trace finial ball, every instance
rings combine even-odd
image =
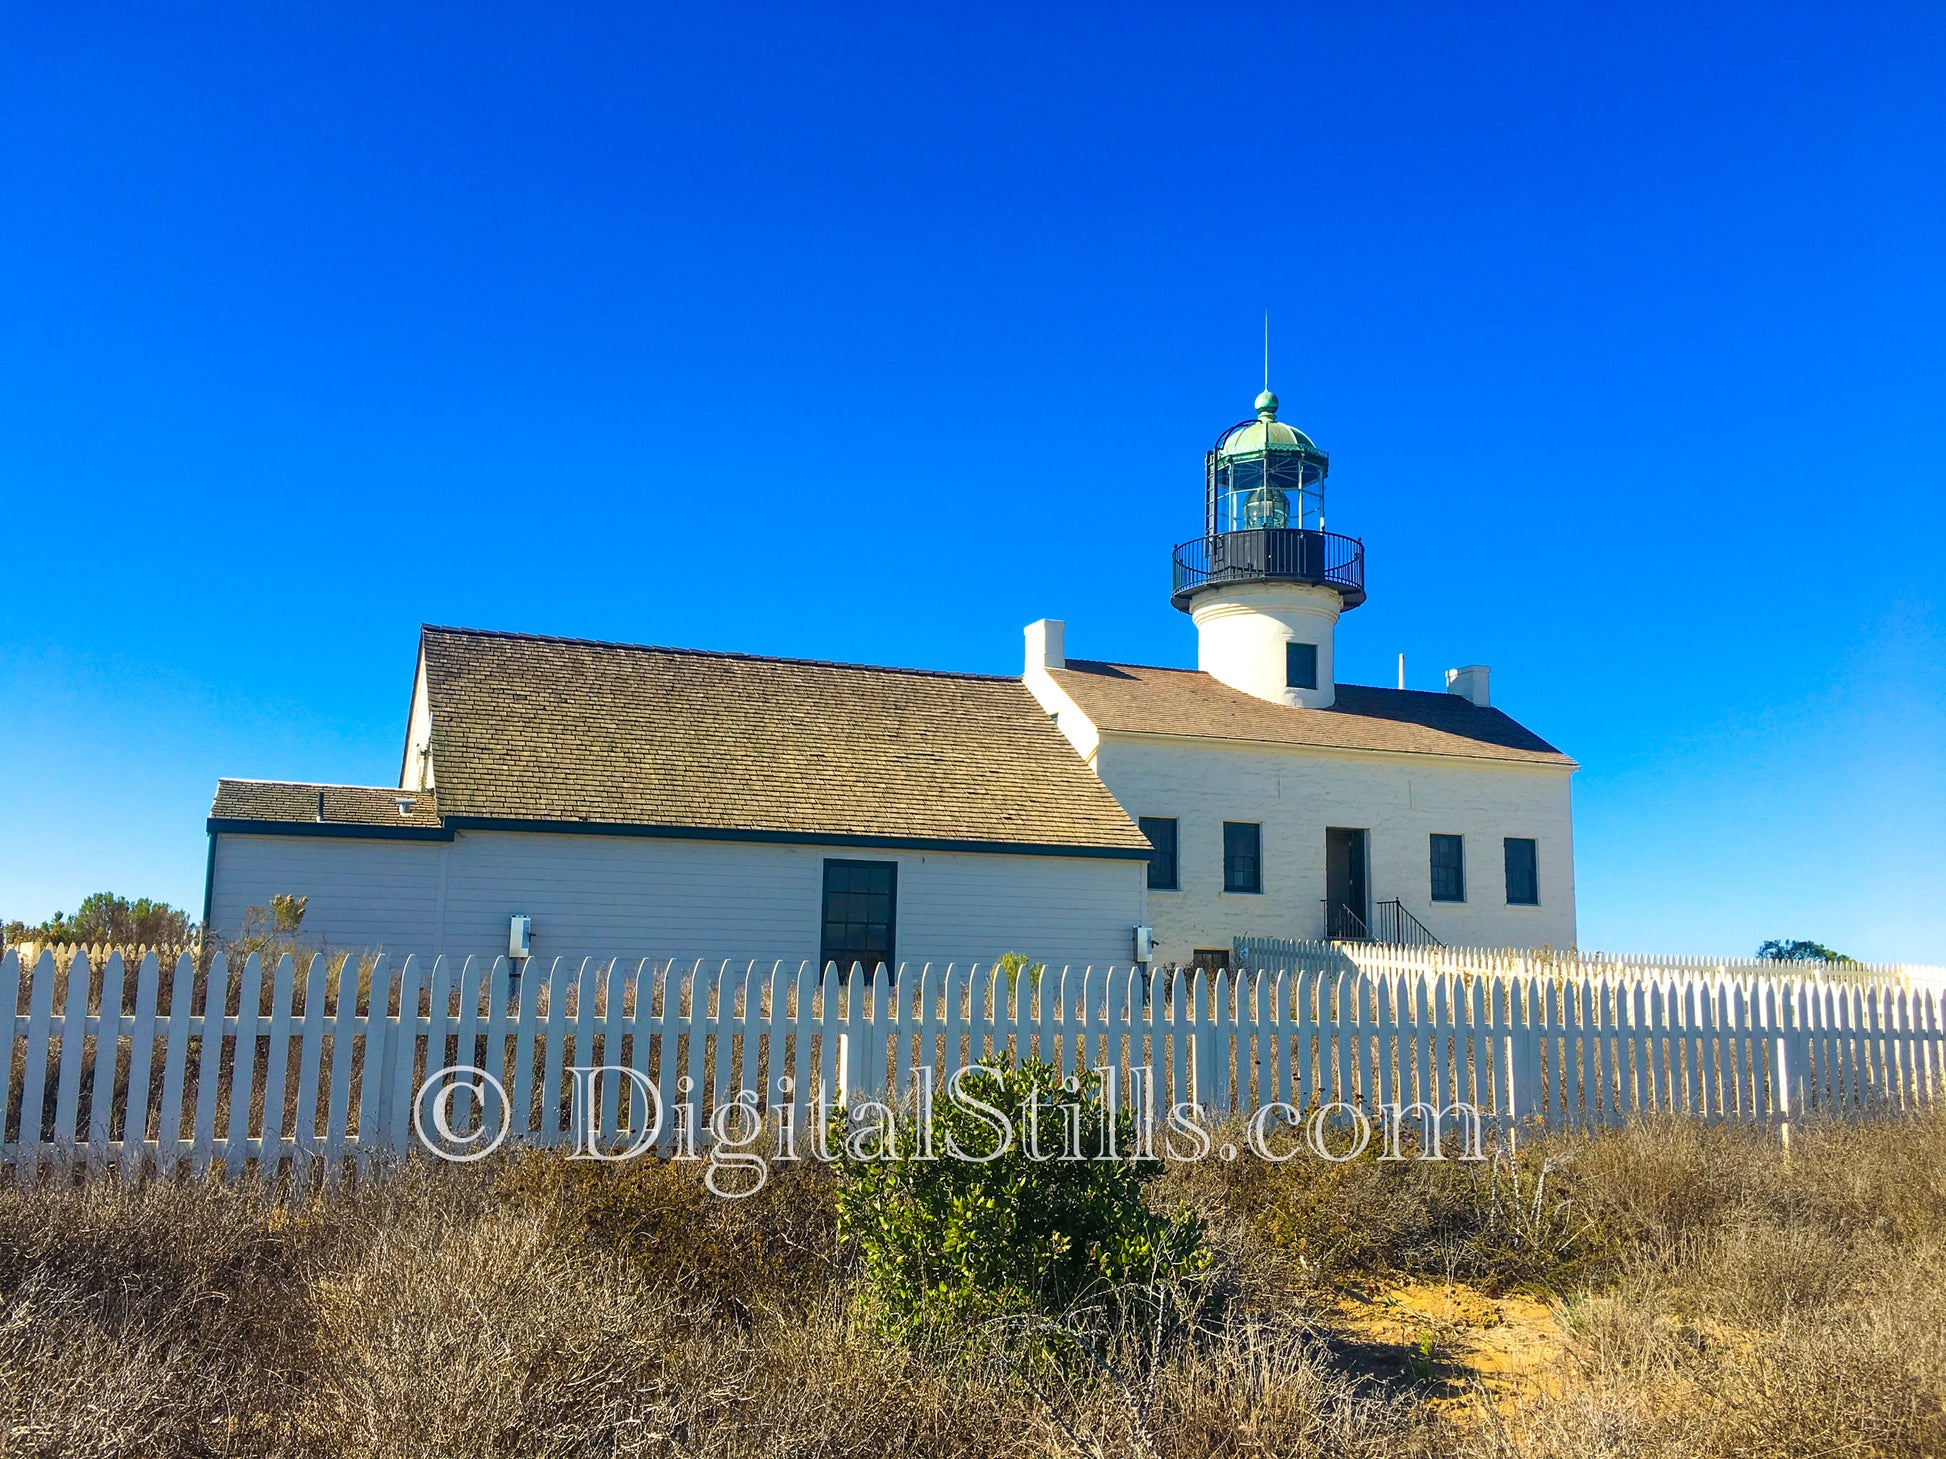
[[[1266,419],[1275,419],[1279,403],[1276,395],[1267,389],[1256,398],[1255,409],[1260,417]]]

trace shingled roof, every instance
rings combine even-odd
[[[440,826],[435,797],[431,792],[407,792],[394,787],[368,787],[231,779],[220,779],[210,815],[216,820],[432,829]]]
[[[1574,761],[1497,709],[1478,706],[1456,694],[1337,684],[1334,706],[1324,709],[1291,708],[1258,699],[1198,671],[1068,659],[1065,669],[1049,670],[1052,679],[1100,731],[1452,756],[1575,767]]]
[[[449,825],[544,822],[1078,850],[1132,857],[1148,855],[1149,845],[1017,679],[879,668],[427,626],[420,639],[432,725],[431,756],[440,814]]]

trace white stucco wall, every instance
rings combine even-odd
[[[1192,618],[1198,630],[1198,668],[1221,682],[1260,699],[1293,707],[1325,708],[1335,703],[1334,658],[1335,626],[1343,605],[1339,594],[1330,588],[1297,583],[1234,583],[1219,591],[1203,591],[1192,601]],[[1294,689],[1287,684],[1286,646],[1291,643],[1312,644],[1317,650],[1315,687]]]
[[[1316,937],[1323,931],[1326,827],[1354,827],[1368,830],[1369,901],[1397,899],[1448,945],[1569,947],[1576,939],[1569,773],[1566,769],[1494,762],[1279,746],[1226,746],[1217,742],[1104,735],[1095,749],[1092,764],[1130,815],[1177,818],[1180,891],[1149,891],[1149,917],[1158,939],[1158,962],[1187,961],[1196,947],[1229,947],[1237,936]],[[1263,893],[1231,894],[1222,891],[1222,825],[1229,820],[1262,825]],[[1430,842],[1433,832],[1465,837],[1466,902],[1431,902]],[[1538,842],[1539,906],[1506,905],[1503,843],[1505,837],[1532,837]]]
[[[424,790],[436,787],[436,770],[427,751],[432,730],[425,658],[421,650],[415,671],[414,689],[408,716],[407,739],[401,767],[400,788],[410,790]]]
[[[303,932],[332,944],[415,954],[505,951],[508,917],[518,912],[533,917],[533,955],[815,960],[819,953],[822,864],[827,857],[898,862],[897,957],[906,963],[988,960],[1013,950],[1057,964],[1128,963],[1132,928],[1144,921],[1145,863],[1127,860],[837,848],[579,834],[460,831],[452,842],[413,842],[224,832],[217,839],[211,918],[219,933],[235,934],[246,906],[264,904],[276,892],[309,897]]]

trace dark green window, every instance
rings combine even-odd
[[[1175,818],[1139,817],[1139,829],[1153,847],[1149,861],[1147,886],[1151,889],[1166,890],[1178,890],[1177,833],[1178,824]]]
[[[1532,838],[1510,838],[1504,840],[1505,856],[1506,899],[1509,905],[1538,905],[1537,841]]]
[[[1313,689],[1318,688],[1318,659],[1316,644],[1289,642],[1286,647],[1287,687]]]
[[[1463,902],[1465,898],[1463,839],[1460,835],[1432,834],[1430,840],[1430,897],[1433,902]]]
[[[821,966],[836,964],[841,973],[848,973],[855,962],[869,974],[880,964],[894,969],[897,863],[826,859],[824,866]]]
[[[1260,893],[1262,889],[1260,842],[1260,824],[1224,822],[1224,891],[1236,893]]]

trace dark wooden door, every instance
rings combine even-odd
[[[1367,886],[1367,831],[1362,828],[1332,828],[1326,831],[1326,936],[1340,938],[1362,938],[1368,935],[1369,909]]]

